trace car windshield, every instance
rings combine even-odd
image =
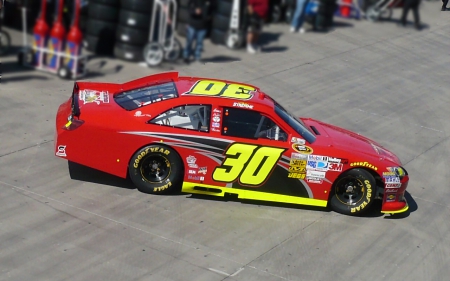
[[[290,126],[307,141],[312,144],[316,139],[316,137],[308,130],[306,126],[300,119],[295,117],[285,109],[279,104],[275,102],[275,111],[278,116],[279,116]]]

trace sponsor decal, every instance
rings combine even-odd
[[[311,147],[294,143],[293,145],[292,143],[292,148],[299,153],[304,154],[310,154],[314,151],[313,150]]]
[[[291,159],[302,160],[307,160],[308,155],[297,153],[291,153]]]
[[[86,90],[85,90],[81,90],[79,94],[79,99],[83,101],[85,103],[83,104],[91,103],[95,103],[98,105],[103,102],[104,103],[109,103],[109,95],[107,91]]]
[[[304,179],[305,178],[305,174],[303,173],[288,173],[288,178],[300,179]]]
[[[194,174],[194,175],[198,172],[195,170],[188,170],[188,174]]]
[[[303,160],[296,160],[291,159],[290,162],[290,166],[293,166],[306,167],[307,161]]]
[[[193,180],[199,181],[203,181],[204,179],[204,177],[200,176],[198,176],[188,175],[188,179]]]
[[[233,105],[234,107],[245,108],[249,109],[253,109],[254,105],[248,104],[249,103],[239,102],[234,102]]]
[[[66,153],[66,145],[59,145],[57,148],[56,156],[60,156],[63,157],[67,156]]]
[[[299,138],[295,137],[292,137],[291,140],[292,143],[295,143],[301,145],[305,145],[305,143],[306,143],[304,139]]]
[[[213,129],[214,128],[219,128],[220,127],[220,123],[214,122],[212,124]]]
[[[215,132],[220,132],[220,130],[216,128],[212,128],[211,130]]]
[[[385,183],[385,188],[391,188],[395,189],[393,188],[397,189],[401,187],[401,183]]]
[[[312,177],[322,179],[326,178],[325,177],[326,172],[322,171],[310,170],[306,170],[306,176],[308,177]]]
[[[218,116],[214,116],[213,118],[213,122],[220,122],[220,117]]]
[[[339,163],[329,163],[328,168],[329,171],[334,171],[341,172],[343,169],[343,164]]]
[[[385,181],[385,183],[400,183],[400,178],[396,176],[386,176],[388,177],[384,177]]]
[[[341,163],[341,159],[340,158],[328,157],[328,162],[331,163]]]
[[[385,191],[387,193],[396,193],[398,190],[399,189],[393,188],[386,188]]]
[[[387,170],[391,172],[394,172],[395,174],[396,175],[402,177],[400,176],[405,176],[406,174],[405,170],[402,169],[404,168],[398,167],[387,167]]]
[[[151,115],[149,114],[142,114],[142,112],[140,111],[136,111],[134,115],[136,117],[151,117]]]
[[[375,166],[367,162],[354,162],[349,165],[352,167],[359,166],[366,167],[376,170],[377,170],[379,169]]]
[[[207,172],[207,167],[199,167],[198,172],[198,174],[204,174],[204,176]]]
[[[308,155],[308,160],[313,161],[328,161],[328,157],[327,156],[313,155]]]
[[[309,177],[313,177],[321,179],[325,178],[325,176],[326,172],[324,171],[311,170],[307,170],[306,176]]]
[[[196,163],[196,159],[197,161],[196,157],[195,157],[191,155],[190,154],[187,158],[186,156],[186,161],[189,167],[192,168],[198,168],[198,165]]]
[[[312,169],[320,170],[324,170],[324,171],[328,170],[328,162],[322,161],[307,161],[307,168]]]
[[[388,194],[390,195],[387,195],[386,200],[386,202],[390,202],[395,201],[396,195],[392,194]]]
[[[290,173],[291,172],[305,173],[306,172],[306,168],[305,167],[291,166],[289,168]]]
[[[394,176],[396,176],[396,173],[394,172],[384,172],[382,173],[383,177]]]
[[[213,110],[213,115],[216,116],[220,116],[220,114],[223,112],[219,109],[215,108]],[[219,114],[219,115],[215,115],[218,114]]]
[[[307,182],[312,183],[322,184],[323,183],[323,179],[315,177],[308,177],[306,178]]]

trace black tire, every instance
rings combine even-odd
[[[57,73],[60,78],[65,79],[70,79],[72,75],[71,71],[68,67],[64,66],[62,66],[58,69]]]
[[[157,144],[153,144],[145,147],[137,151],[133,156],[130,161],[128,170],[130,178],[140,192],[156,194],[165,194],[180,190],[183,177],[183,172],[184,168],[180,157],[176,151],[169,147]]]
[[[284,19],[287,24],[291,24],[292,22],[293,15],[295,11],[293,8],[289,7],[288,6],[285,10],[284,15]]]
[[[213,15],[212,26],[213,29],[217,29],[222,31],[226,31],[229,29],[230,25],[230,17],[228,17],[218,14]]]
[[[212,29],[211,32],[210,39],[213,44],[225,45],[225,41],[226,31],[222,31],[217,29]]]
[[[20,51],[17,56],[18,58],[18,64],[22,66],[33,65],[35,65],[36,61],[36,57],[33,51],[31,50],[27,50],[23,51]]]
[[[283,12],[280,6],[278,5],[274,5],[271,7],[270,14],[270,22],[272,23],[276,23],[280,22],[283,16]]]
[[[343,174],[335,181],[329,202],[331,208],[336,212],[348,215],[359,215],[367,211],[372,204],[374,200],[376,192],[376,182],[373,176],[366,170],[358,168],[347,171]]]
[[[107,55],[112,55],[114,46],[114,37],[110,38],[98,37],[88,34],[85,34],[83,42],[83,44],[86,49],[87,50],[96,54]]]
[[[117,24],[113,22],[97,20],[92,18],[87,21],[86,25],[87,29],[87,34],[98,37],[107,38],[114,38],[117,26]]]
[[[114,47],[114,56],[117,58],[128,61],[137,62],[143,61],[143,47],[141,46],[137,46],[121,43],[116,43]]]
[[[148,42],[149,36],[149,31],[147,30],[142,30],[120,25],[118,25],[116,35],[116,41],[121,42],[129,44],[142,46],[146,44]]]
[[[135,12],[121,9],[119,13],[119,24],[123,26],[127,26],[131,27],[145,30],[149,30],[150,26],[150,19],[151,17],[149,13],[145,13]]]
[[[105,5],[116,7],[119,7],[120,5],[120,0],[90,0],[89,3],[96,3],[100,4]]]
[[[153,4],[153,0],[122,0],[120,1],[121,7],[122,9],[126,9],[126,10],[138,12],[142,13],[146,13],[150,15],[150,13],[152,10]]]
[[[104,21],[115,22],[117,21],[119,13],[119,9],[116,7],[94,3],[89,3],[88,10],[88,15],[90,19],[95,19]]]
[[[190,11],[186,8],[181,7],[178,11],[177,19],[177,23],[188,23],[190,18],[189,12]]]
[[[231,15],[232,7],[233,3],[231,2],[220,0],[219,0],[216,5],[215,14],[219,14],[223,16],[230,17]],[[241,12],[242,14],[242,11]]]

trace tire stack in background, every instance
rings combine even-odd
[[[336,2],[338,2],[335,0],[320,0],[319,3],[319,8],[317,13],[315,25],[315,29],[318,31],[327,31],[333,24],[333,20],[334,14],[338,6]]]
[[[119,13],[119,7],[120,3],[119,0],[89,0],[88,9],[88,18],[86,24],[86,32],[84,35],[84,45],[87,50],[99,55],[112,55],[113,51],[115,34]]]
[[[231,15],[233,3],[233,0],[216,0],[215,6],[213,10],[210,37],[212,43],[217,44],[224,45],[225,43],[226,34],[229,29],[231,19]],[[242,20],[244,18],[240,15],[240,28],[245,24]],[[242,7],[246,7],[242,3],[247,1],[241,0],[241,6]],[[241,8],[240,13],[242,16],[243,12],[242,8]]]
[[[177,21],[176,31],[179,36],[185,37],[186,35],[186,30],[189,19],[189,10],[188,8],[189,0],[178,0]],[[218,0],[213,0],[216,1]]]
[[[143,61],[143,50],[149,39],[149,35],[151,16],[153,5],[153,0],[120,0],[120,8],[117,29],[115,35],[114,56],[121,59],[129,61]]]

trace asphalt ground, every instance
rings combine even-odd
[[[127,181],[77,166],[68,167],[67,162],[54,156],[53,145],[54,121],[57,107],[70,96],[73,81],[61,80],[53,75],[16,66],[15,55],[2,57],[3,74],[0,94],[0,280],[206,280],[331,280],[447,280],[450,273],[449,171],[450,147],[450,47],[450,13],[439,12],[441,3],[437,1],[422,3],[421,15],[426,28],[418,33],[412,27],[402,28],[393,20],[376,23],[338,19],[335,29],[327,33],[290,34],[286,25],[272,25],[265,28],[265,43],[262,53],[253,56],[242,51],[233,51],[206,43],[205,63],[164,65],[156,70],[109,58],[94,58],[89,63],[87,81],[123,82],[160,71],[177,70],[183,75],[214,77],[253,83],[298,115],[311,117],[349,129],[374,139],[397,154],[410,174],[407,198],[411,211],[399,216],[382,215],[374,210],[364,217],[348,217],[327,210],[257,202],[224,201],[186,195],[156,196],[141,194]],[[14,45],[20,45],[20,34],[11,30]],[[393,18],[398,19],[400,12],[396,10]]]

